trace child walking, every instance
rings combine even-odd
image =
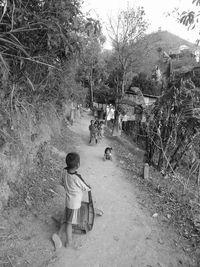
[[[98,127],[98,134],[99,138],[103,138],[104,136],[104,122],[102,121],[100,121]]]
[[[97,131],[98,131],[95,123],[94,120],[91,120],[89,127],[90,134],[90,138],[89,145],[91,143],[93,139],[94,139],[96,143],[98,142],[97,137]]]
[[[92,189],[80,178],[80,174],[77,173],[77,169],[79,168],[80,164],[80,158],[79,154],[75,153],[69,153],[66,157],[66,163],[67,167],[64,168],[64,172],[62,178],[62,184],[64,187],[66,195],[65,210],[64,217],[61,223],[61,226],[58,234],[53,234],[52,239],[54,243],[56,249],[61,248],[62,244],[61,238],[64,232],[66,236],[66,242],[65,246],[72,246],[72,225],[80,224],[80,210],[83,193],[85,191],[89,191]]]

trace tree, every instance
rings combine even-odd
[[[62,75],[63,67],[67,61],[69,62],[80,49],[79,40],[79,34],[82,30],[82,17],[80,9],[80,0],[71,1],[55,0],[50,1],[44,0],[29,1],[21,0],[14,0],[10,1],[6,0],[0,0],[0,5],[2,12],[0,27],[0,56],[1,73],[3,77],[7,77],[8,86],[1,84],[4,90],[8,96],[15,87],[14,95],[18,94],[21,97],[26,97],[29,101],[33,101],[38,94],[52,99],[59,96],[59,91]],[[19,86],[13,86],[18,84]]]
[[[130,87],[139,87],[141,89],[142,93],[150,95],[160,95],[159,89],[158,88],[155,83],[155,82],[152,81],[152,79],[148,78],[146,74],[142,72],[139,73],[139,74],[134,77],[133,78]]]
[[[118,108],[119,99],[123,97],[128,80],[128,76],[130,80],[130,76],[133,66],[136,61],[136,55],[134,52],[136,49],[139,40],[143,37],[148,25],[145,19],[145,13],[143,7],[137,7],[136,9],[127,7],[127,9],[120,12],[115,20],[110,18],[109,23],[108,31],[111,39],[114,52],[113,59],[115,63],[112,72],[113,76],[113,80],[116,84],[116,88],[117,92],[115,121],[113,131],[116,134],[120,134],[118,124],[118,120],[119,115]],[[137,53],[139,53],[139,49],[137,49]]]
[[[118,59],[115,52],[112,52],[108,58],[107,57],[106,64],[108,74],[108,78],[107,82],[110,88],[114,90],[115,91],[114,100],[116,103],[121,96],[122,77],[123,75],[122,70],[119,65],[118,63]]]
[[[75,73],[77,68],[76,62],[84,49],[85,43],[85,36],[91,34],[95,34],[99,31],[100,25],[98,21],[84,16],[81,12],[81,0],[53,0],[49,1],[45,0],[0,0],[0,6],[2,13],[0,24],[0,76],[2,77],[0,86],[5,92],[4,96],[8,96],[13,90],[15,98],[16,94],[20,98],[25,98],[30,102],[37,100],[45,101],[52,100],[56,101],[56,99],[67,95],[67,91],[71,92],[70,84],[66,82],[66,77],[69,73],[69,65],[71,66],[70,71]]]
[[[197,26],[199,25],[199,19],[200,13],[199,9],[198,11],[192,10],[188,10],[190,11],[184,11],[180,13],[178,13],[178,19],[180,23],[186,26],[188,26],[189,29],[193,29]],[[200,0],[193,0],[192,3],[193,4],[197,6],[195,7],[199,7],[200,5]]]
[[[123,95],[125,90],[126,82],[126,74],[130,71],[130,67],[135,63],[134,61],[136,58],[134,52],[137,46],[139,40],[143,37],[148,25],[144,17],[145,13],[143,7],[139,7],[135,9],[127,7],[127,10],[121,11],[117,17],[116,21],[110,18],[109,21],[109,28],[108,28],[110,39],[111,37],[112,44],[116,57],[118,65],[118,69],[120,69],[122,73],[121,81],[121,94]],[[136,51],[139,53],[139,50]]]
[[[169,86],[162,96],[158,99],[153,108],[147,116],[148,120],[146,125],[147,137],[147,147],[149,162],[158,168],[158,170],[171,168],[171,170],[175,170],[184,154],[190,146],[196,134],[200,129],[200,116],[195,110],[199,111],[199,92],[189,78],[180,77],[170,82]]]
[[[94,95],[95,88],[99,87],[102,83],[104,68],[104,63],[101,56],[102,48],[103,42],[104,44],[105,38],[101,33],[101,29],[99,26],[99,29],[94,31],[92,26],[91,28],[90,26],[90,30],[88,30],[87,35],[83,36],[82,41],[82,49],[78,62],[79,64],[77,76],[77,81],[79,81],[86,87],[90,90],[90,106],[93,107]]]
[[[177,21],[181,24],[185,25],[188,29],[189,30],[193,30],[197,27],[198,31],[197,35],[199,35],[199,30],[200,26],[199,22],[200,10],[199,11],[200,4],[200,0],[191,0],[191,4],[196,7],[190,9],[186,11],[182,11],[178,8],[176,8],[170,13],[168,13],[169,16],[173,15]],[[197,36],[197,47],[199,44],[199,39]]]

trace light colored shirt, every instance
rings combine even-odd
[[[126,114],[122,117],[124,118],[121,120],[126,122],[128,120],[128,116]]]
[[[110,119],[114,119],[114,112],[115,112],[114,108],[110,107],[108,107],[107,110],[107,121],[112,120]]]
[[[110,115],[111,119],[114,119],[115,117],[115,110],[116,109],[112,108],[110,110]]]
[[[62,185],[64,186],[66,194],[66,200],[65,204],[67,208],[72,209],[78,209],[81,207],[81,203],[84,191],[89,191],[91,190],[77,175],[68,173],[69,172],[65,171],[62,178]]]

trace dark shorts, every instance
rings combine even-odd
[[[90,137],[91,139],[94,138],[96,139],[97,137],[97,132],[94,132],[90,131]]]
[[[80,224],[80,209],[70,209],[66,207],[65,210],[63,223],[68,223],[76,225],[76,224]]]

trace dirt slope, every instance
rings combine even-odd
[[[153,218],[151,213],[144,209],[138,202],[139,197],[139,192],[131,178],[131,174],[125,171],[121,168],[114,151],[114,158],[113,162],[107,161],[103,162],[103,151],[108,144],[112,144],[112,140],[109,141],[105,139],[101,141],[98,145],[88,146],[88,128],[90,117],[86,115],[79,123],[75,123],[71,128],[74,133],[78,134],[76,150],[81,154],[81,163],[80,172],[88,183],[92,186],[93,198],[95,202],[95,206],[102,209],[104,213],[103,217],[96,218],[93,230],[88,235],[78,235],[74,236],[75,242],[80,244],[80,249],[76,250],[62,248],[57,254],[57,260],[47,265],[50,267],[77,267],[81,266],[102,267],[124,267],[128,266],[139,267],[163,267],[190,266],[189,261],[181,250],[175,247],[172,238],[173,234],[169,235],[157,222],[157,218]],[[64,153],[61,151],[57,153],[63,158]],[[61,188],[59,192],[64,193]]]

